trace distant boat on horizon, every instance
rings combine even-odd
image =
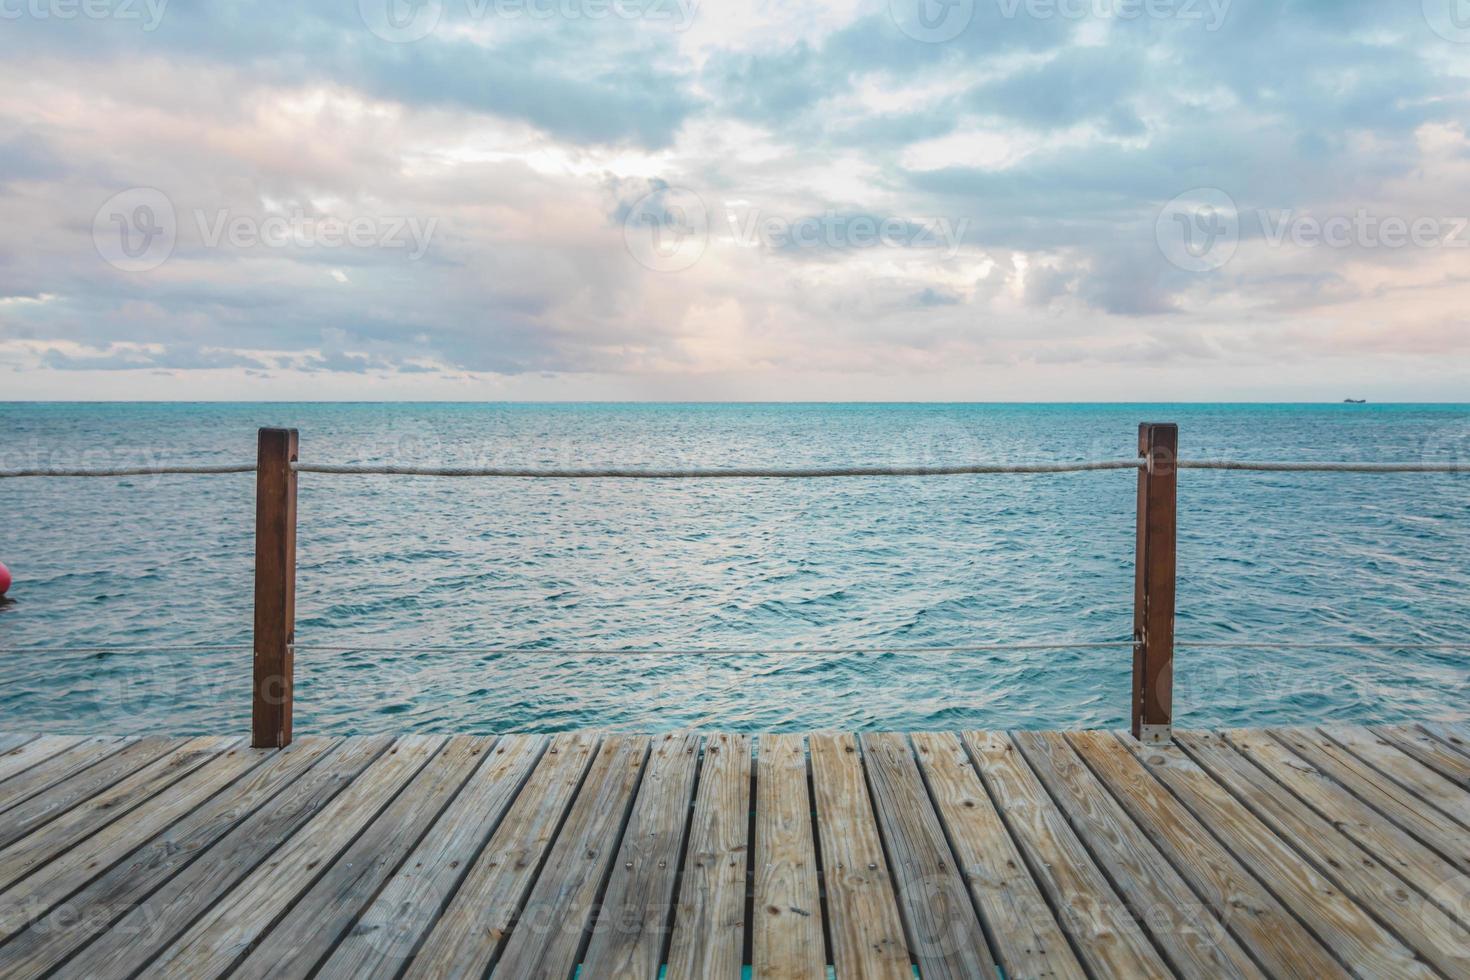
[[[1367,404],[1367,399],[1355,399],[1349,398],[1344,400],[1344,404],[1352,404],[1356,405]]]

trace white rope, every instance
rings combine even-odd
[[[951,466],[873,467],[664,469],[615,467],[576,469],[484,467],[457,467],[296,463],[291,467],[298,472],[343,475],[389,475],[412,476],[581,479],[730,479],[945,476],[992,474],[1045,474],[1113,470],[1138,470],[1144,465],[1142,460],[1091,462],[1019,464],[976,464]]]
[[[1262,462],[1219,460],[1191,460],[1181,459],[1176,462],[1177,469],[1220,470],[1267,472],[1379,473],[1470,473],[1470,463],[1422,463],[1312,462]]]
[[[1175,641],[1175,649],[1199,648],[1210,649],[1255,649],[1352,650],[1412,650],[1465,651],[1470,650],[1470,642],[1448,643],[1398,643],[1389,641],[1367,642],[1312,641],[1301,642]]]
[[[0,470],[0,478],[57,477],[113,477],[187,474],[208,475],[256,472],[257,466],[253,463],[231,464],[168,465],[110,468],[29,468]]]

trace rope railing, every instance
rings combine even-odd
[[[348,653],[471,653],[486,656],[540,655],[574,657],[659,657],[704,656],[739,657],[813,655],[834,656],[858,655],[949,656],[971,653],[1115,649],[1134,648],[1137,640],[1100,640],[1096,641],[1060,641],[988,642],[948,646],[898,647],[679,648],[608,649],[553,647],[500,647],[470,644],[442,645],[350,643],[342,644],[292,643],[295,652]],[[1175,640],[1174,648],[1227,650],[1236,649],[1369,651],[1373,650],[1470,652],[1470,640],[1447,642],[1377,640],[1369,641],[1321,639],[1302,641]],[[251,649],[250,641],[230,644],[178,645],[0,646],[0,655],[19,655],[35,653],[62,654],[224,652],[239,652]]]
[[[1143,459],[1074,462],[969,464],[946,466],[888,466],[781,468],[651,468],[625,467],[571,468],[435,466],[380,464],[291,463],[291,470],[300,474],[504,478],[527,479],[796,479],[958,476],[964,475],[1055,474],[1143,469],[1148,464]],[[1257,472],[1396,474],[1470,474],[1470,463],[1399,462],[1291,462],[1178,459],[1176,469]],[[256,463],[84,468],[34,468],[0,469],[0,478],[72,477],[76,478],[178,475],[210,475],[256,473]]]

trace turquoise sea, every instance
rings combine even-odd
[[[299,486],[297,732],[723,728],[729,730],[1109,727],[1125,725],[1131,653],[1125,648],[912,653],[919,648],[1127,639],[1131,629],[1135,475],[1127,471],[1069,475],[782,481],[528,481],[302,475]],[[1470,406],[1163,405],[0,404],[0,467],[251,461],[258,425],[299,427],[303,459],[327,462],[671,466],[899,464],[1132,458],[1138,421],[1178,421],[1183,456],[1248,459],[1470,461]],[[17,580],[0,612],[0,730],[182,734],[247,730],[251,661],[253,476],[4,480],[0,556]],[[1180,475],[1179,639],[1199,642],[1470,641],[1470,477],[1441,475],[1252,474],[1190,471]],[[1205,647],[1178,652],[1178,724],[1198,727],[1468,717],[1470,651]]]

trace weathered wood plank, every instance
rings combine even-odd
[[[744,945],[751,778],[751,745],[744,735],[718,734],[707,737],[675,916],[666,977],[671,980],[740,980]]]
[[[31,833],[0,851],[0,888],[7,888],[81,840],[128,814],[137,806],[194,770],[210,759],[238,743],[239,739],[211,737],[172,742],[175,747],[101,792],[72,806]]]
[[[1470,831],[1470,794],[1437,772],[1421,764],[1399,749],[1365,729],[1342,726],[1322,727],[1322,732],[1395,782],[1409,790]]]
[[[818,838],[822,859],[822,875],[825,882],[832,953],[838,977],[911,977],[911,965],[895,894],[877,827],[855,738],[845,734],[812,734],[809,739]]]
[[[496,972],[505,977],[568,978],[576,965],[598,890],[613,858],[650,750],[648,737],[613,734],[605,739],[559,835],[513,929]]]
[[[1087,976],[1036,884],[956,734],[913,734],[918,761],[939,814],[947,830],[960,869],[997,945],[996,955],[1007,977],[1078,980]]]
[[[1080,760],[1060,733],[1016,733],[1012,737],[1078,834],[1131,909],[1136,919],[1147,929],[1178,975],[1191,978],[1236,977],[1263,977],[1261,971],[1225,927],[1200,906],[1199,899],[1176,870]]]
[[[1119,739],[1157,778],[1176,793],[1189,809],[1233,850],[1248,861],[1253,871],[1356,972],[1377,976],[1430,977],[1436,972],[1380,925],[1332,882],[1318,873],[1292,849],[1175,745],[1141,746],[1126,737]]]
[[[613,868],[581,967],[588,977],[657,979],[668,929],[667,924],[698,765],[700,738],[694,733],[656,737]]]
[[[0,815],[0,847],[8,846],[36,828],[177,747],[179,741],[159,738],[128,741],[121,745],[101,739],[84,743],[16,776],[10,783],[15,790],[14,805]]]
[[[975,910],[928,794],[906,737],[894,734],[864,734],[860,741],[873,800],[907,930],[908,941],[923,977],[997,977],[997,972]]]
[[[1108,787],[1127,813],[1203,897],[1211,912],[1249,949],[1270,975],[1316,978],[1343,978],[1351,975],[1307,929],[1182,805],[1119,740],[1104,732],[1074,732],[1065,736],[1070,745]]]
[[[1374,856],[1308,808],[1215,733],[1180,733],[1177,740],[1194,761],[1276,832],[1314,862],[1316,870],[1389,927],[1416,952],[1450,976],[1470,975],[1470,932],[1413,889]]]
[[[252,951],[230,974],[243,980],[306,978],[330,952],[448,803],[485,759],[487,750],[493,748],[494,739],[474,736],[454,736],[418,771],[404,788],[296,902],[289,915],[257,940]]]
[[[65,751],[86,743],[88,739],[72,736],[46,736],[30,739],[16,735],[0,745],[0,808],[7,808],[15,798],[12,787],[4,784],[13,777]]]
[[[497,955],[595,755],[600,740],[595,734],[583,732],[556,735],[529,779],[409,965],[406,977],[483,979]]]
[[[795,735],[761,735],[759,739],[755,805],[754,910],[752,926],[753,976],[773,980],[826,980],[827,970],[821,915],[820,887],[812,823],[813,806],[809,791],[806,752],[802,737]]]
[[[994,732],[967,732],[963,735],[980,773],[1024,853],[1037,880],[1049,898],[1064,929],[1074,938],[1078,955],[1095,970],[1105,976],[1169,976],[1170,970],[1090,857],[1082,843],[1047,796],[1043,787],[1006,734]]]
[[[296,896],[306,891],[329,870],[340,851],[380,812],[444,744],[443,736],[404,736],[362,772],[352,784],[292,835],[286,843],[212,906],[199,920],[171,943],[149,967],[150,975],[187,977],[191,980],[220,976],[230,971],[277,921]]]
[[[497,827],[547,746],[546,736],[520,735],[501,738],[484,764],[473,774],[462,791],[355,924],[318,972],[316,977],[358,980],[395,978],[439,916],[473,862]]]
[[[222,813],[219,820],[230,824],[225,835],[146,898],[135,899],[135,906],[112,927],[61,967],[58,977],[85,978],[109,975],[131,976],[142,970],[191,923],[204,913],[218,898],[259,867],[262,862],[393,744],[388,736],[345,739],[319,763],[275,793],[244,819],[234,820]],[[285,751],[295,751],[295,743]]]
[[[1418,727],[1432,736],[1448,747],[1459,752],[1466,757],[1470,757],[1470,731],[1463,726],[1459,727],[1443,723],[1422,723]]]
[[[1439,854],[1341,786],[1308,761],[1262,732],[1234,730],[1221,733],[1235,748],[1312,807],[1322,817],[1399,873],[1409,884],[1435,900],[1451,915],[1462,916],[1462,923],[1470,926],[1470,907],[1462,908],[1452,896],[1452,882],[1466,883],[1462,893],[1470,897],[1470,878]]]
[[[1387,778],[1361,759],[1319,732],[1303,729],[1271,730],[1267,733],[1336,782],[1363,800],[1389,820],[1430,847],[1463,872],[1470,874],[1470,839],[1457,824],[1434,808],[1426,806],[1415,794]]]
[[[84,887],[153,836],[167,829],[217,792],[228,789],[234,781],[264,761],[267,753],[249,749],[241,743],[226,749],[151,798],[143,801],[128,813],[126,819],[114,821],[42,865],[0,893],[0,943],[9,938],[31,921],[41,918],[64,899]],[[0,962],[6,957],[0,947]]]
[[[0,734],[0,754],[3,754],[36,739],[39,736],[6,732]]]
[[[1461,789],[1470,791],[1470,758],[1443,743],[1426,732],[1412,727],[1377,726],[1370,729],[1372,733],[1452,782]]]
[[[272,753],[269,759],[194,812],[167,829],[0,948],[0,974],[15,980],[39,977],[77,949],[112,926],[158,886],[195,859],[251,811],[315,763],[336,744],[332,740],[310,737],[298,740],[286,750]]]

